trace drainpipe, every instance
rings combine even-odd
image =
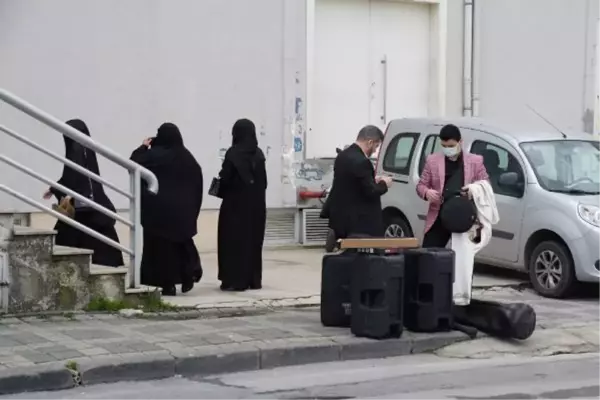
[[[472,88],[473,68],[473,0],[464,0],[464,25],[463,37],[464,41],[463,48],[463,116],[469,117],[473,115],[473,92]]]
[[[594,72],[595,78],[595,106],[593,118],[594,118],[594,135],[600,135],[600,15],[597,20],[597,24],[596,45],[595,68]]]
[[[471,95],[472,109],[472,117],[480,117],[480,89],[481,51],[481,3],[476,0],[472,0],[473,4],[472,9],[472,68],[471,72],[472,74],[472,85],[471,89],[472,91]]]

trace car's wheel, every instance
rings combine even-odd
[[[555,298],[563,298],[569,295],[577,284],[572,257],[565,245],[556,241],[545,241],[535,247],[529,260],[529,274],[530,280],[535,290],[540,294],[546,297]]]
[[[389,215],[385,217],[385,227],[386,225],[385,236],[387,238],[410,237],[413,237],[413,233],[411,228],[407,221],[403,217],[396,215]]]

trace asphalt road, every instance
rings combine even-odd
[[[1,397],[0,398],[42,399],[228,399],[240,398],[317,399],[331,400],[359,398],[364,399],[388,398],[399,399],[403,398],[472,399],[596,398],[600,395],[599,382],[600,367],[598,354],[583,354],[533,358],[508,357],[484,360],[458,360],[425,355],[362,361],[351,361],[284,368],[193,379],[177,378],[159,381],[123,383],[86,387],[60,392],[43,392]]]

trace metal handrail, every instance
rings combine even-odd
[[[115,185],[89,170],[72,161],[49,150],[31,140],[8,128],[6,126],[0,125],[0,130],[15,139],[41,152],[62,163],[87,177],[91,178],[107,187],[124,196],[131,200],[131,194]]]
[[[148,190],[154,193],[158,193],[158,181],[155,175],[150,171],[136,163],[118,154],[111,149],[96,142],[94,140],[58,119],[34,106],[13,94],[1,88],[0,89],[0,100],[10,105],[42,123],[57,131],[112,161],[117,164],[131,171],[140,170],[140,176],[148,183]]]
[[[78,222],[28,197],[0,183],[0,190],[10,195],[55,217],[63,222],[72,226],[112,247],[113,247],[131,256],[135,256],[132,250],[114,241]]]
[[[116,213],[68,188],[3,155],[0,156],[1,161],[45,183],[86,204],[95,210],[116,220],[130,227],[130,249],[115,241],[56,211],[0,183],[0,190],[32,206],[89,235],[112,247],[117,249],[131,256],[129,267],[129,287],[139,287],[142,247],[141,214],[141,178],[147,182],[147,189],[154,194],[158,192],[158,180],[152,172],[132,161],[119,155],[110,149],[96,142],[86,135],[5,90],[0,88],[0,100],[10,105],[68,137],[85,147],[89,148],[128,170],[130,177],[130,192],[123,190],[83,167],[69,160],[46,149],[16,132],[4,126],[0,126],[1,131],[29,146],[40,151],[82,174],[101,183],[127,197],[130,202],[130,220],[125,219]]]
[[[88,205],[95,210],[117,220],[131,228],[133,227],[133,223],[114,212],[102,206],[90,199],[46,177],[15,161],[5,156],[0,154],[0,161],[1,161],[49,185],[58,189],[67,195]]]

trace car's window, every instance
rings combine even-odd
[[[403,133],[394,137],[390,142],[385,153],[383,163],[383,169],[388,172],[390,172],[407,175],[410,170],[410,165],[413,155],[415,147],[419,134],[415,133]]]
[[[419,164],[419,176],[420,176],[424,168],[427,156],[431,154],[440,150],[441,148],[441,142],[437,134],[434,134],[427,136],[424,142],[423,149],[421,153]]]
[[[525,142],[520,145],[533,169],[538,179],[539,184],[546,190],[580,195],[585,194],[598,194],[600,190],[599,172],[600,168],[600,155],[597,142],[581,140],[554,140],[550,141]]]
[[[478,140],[473,142],[471,152],[482,156],[493,189],[496,194],[504,195],[519,198],[523,196],[524,186],[524,176],[522,168],[517,159],[507,150],[499,146],[483,141]],[[498,179],[501,174],[507,172],[516,172],[519,177],[519,183],[518,187],[501,187],[498,183]]]

